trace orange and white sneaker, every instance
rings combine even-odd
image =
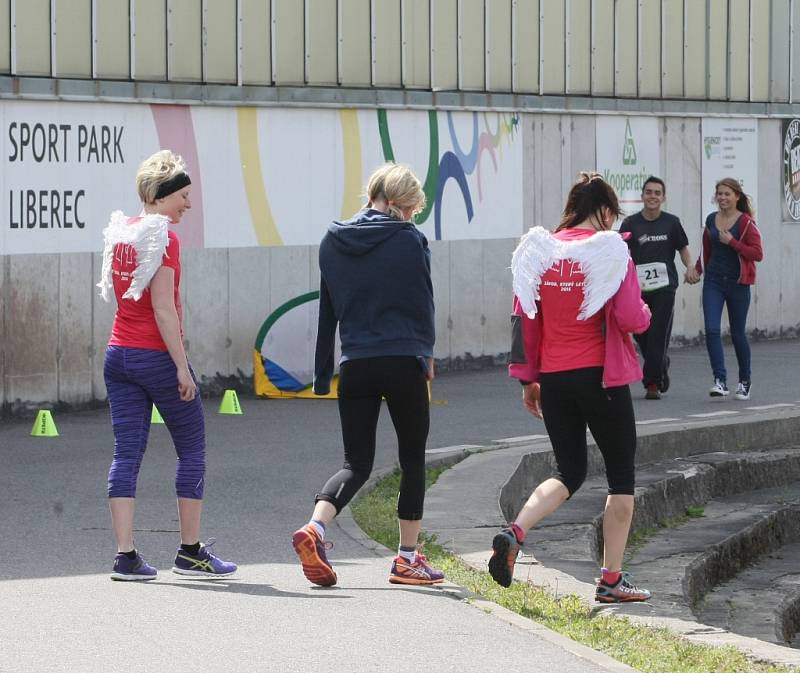
[[[632,582],[629,573],[622,571],[619,581],[613,586],[606,583],[601,578],[597,580],[595,599],[597,602],[608,603],[631,602],[638,602],[645,601],[651,598],[651,592],[647,590],[635,586]]]
[[[316,529],[312,526],[307,524],[293,533],[292,540],[292,545],[302,565],[303,572],[306,578],[312,583],[319,586],[331,586],[336,584],[337,576],[326,556],[326,549],[331,549],[333,545],[320,539]]]
[[[444,581],[444,574],[443,572],[428,565],[426,557],[423,554],[417,553],[415,560],[412,564],[406,559],[401,556],[397,556],[393,561],[389,577],[389,582],[396,584],[419,585],[427,585],[440,583]]]

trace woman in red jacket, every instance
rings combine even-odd
[[[746,323],[751,293],[750,286],[755,283],[756,272],[755,263],[763,259],[761,236],[753,217],[754,212],[749,198],[735,178],[726,177],[716,183],[715,197],[720,209],[707,216],[703,236],[702,265],[699,258],[694,269],[687,270],[686,279],[688,283],[697,283],[704,270],[706,275],[702,293],[705,339],[715,381],[708,394],[713,397],[729,396],[723,348],[721,338],[721,319],[723,306],[727,304],[731,337],[739,366],[739,381],[735,395],[736,399],[749,400],[751,390],[751,354],[746,332]]]
[[[510,586],[517,554],[528,530],[553,511],[578,490],[587,475],[587,424],[604,459],[608,484],[608,494],[603,521],[604,559],[596,590],[597,602],[646,601],[651,592],[636,587],[621,567],[633,512],[636,430],[629,383],[641,380],[642,372],[629,333],[648,330],[651,311],[642,300],[636,272],[625,242],[611,227],[621,212],[614,189],[596,173],[582,173],[570,191],[561,221],[554,234],[535,226],[523,237],[512,258],[515,296],[510,374],[523,385],[523,404],[533,415],[544,420],[558,467],[555,475],[539,484],[512,523],[493,538],[489,572],[501,586]]]

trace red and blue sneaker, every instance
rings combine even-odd
[[[432,568],[427,562],[426,556],[417,552],[413,564],[401,556],[397,556],[393,561],[389,577],[389,582],[396,584],[419,585],[428,585],[442,583],[444,580],[444,573],[437,569]]]
[[[319,586],[331,586],[336,584],[337,576],[326,556],[326,548],[332,548],[332,544],[324,542],[319,536],[314,526],[307,524],[293,533],[292,540],[293,547],[301,563],[303,572],[306,578],[312,583]]]
[[[157,571],[154,567],[150,565],[137,553],[135,558],[131,559],[124,553],[121,552],[116,555],[114,560],[113,571],[110,577],[112,580],[123,581],[144,581],[156,579],[157,575]]]
[[[213,578],[227,577],[236,572],[237,567],[235,563],[224,561],[212,554],[209,549],[217,541],[212,538],[200,546],[198,553],[194,556],[179,546],[172,570],[174,573],[186,576]]]

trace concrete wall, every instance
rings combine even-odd
[[[42,402],[84,403],[105,398],[102,370],[103,353],[115,307],[100,300],[95,287],[100,267],[99,254],[25,255],[0,257],[0,402],[7,411]],[[188,352],[197,373],[218,386],[246,382],[252,375],[252,351],[257,331],[269,313],[289,299],[318,287],[317,246],[190,250],[184,252],[183,301]],[[431,241],[437,310],[437,344],[435,354],[444,366],[463,367],[475,359],[496,359],[508,350],[508,314],[511,298],[509,263],[516,239],[472,241]],[[759,198],[757,220],[764,236],[765,260],[760,266],[748,328],[770,336],[797,332],[800,322],[800,224],[781,223],[781,119],[764,119],[759,122]],[[522,116],[524,189],[521,195],[525,216],[520,233],[536,223],[551,228],[557,223],[566,193],[577,171],[595,166],[595,118],[590,115],[529,114]],[[682,218],[694,254],[699,251],[702,204],[700,165],[700,118],[662,118],[661,123],[661,172],[668,185],[666,209]],[[678,292],[673,336],[677,342],[697,340],[703,328],[699,286],[681,286]]]

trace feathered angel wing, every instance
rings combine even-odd
[[[584,286],[584,298],[578,316],[578,320],[585,320],[601,310],[607,301],[617,292],[625,276],[630,258],[627,245],[616,231],[600,232],[585,240],[567,244],[563,255],[579,262],[585,277]]]
[[[546,230],[540,226],[531,228],[521,239],[512,256],[511,266],[514,292],[518,298],[523,309],[528,317],[532,319],[536,316],[536,302],[539,298],[539,291],[542,275],[558,259],[561,243]]]
[[[161,215],[147,215],[131,225],[122,211],[113,211],[108,225],[104,230],[104,247],[101,280],[97,285],[100,289],[103,299],[108,302],[113,288],[112,267],[114,248],[119,243],[132,245],[137,252],[137,266],[132,275],[132,281],[122,298],[131,298],[138,301],[160,266],[168,244],[168,228],[169,218]]]

